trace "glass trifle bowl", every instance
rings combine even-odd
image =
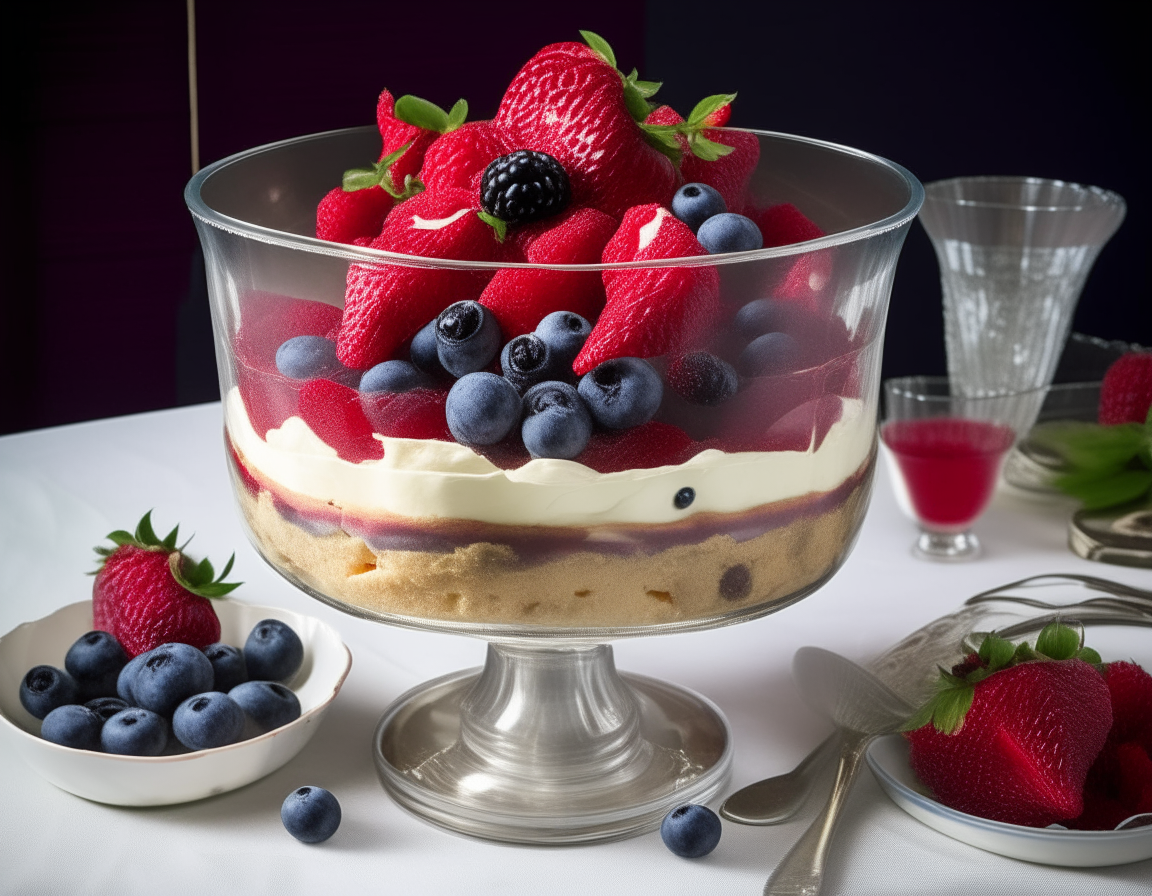
[[[316,205],[342,174],[380,151],[375,129],[361,128],[303,137],[241,153],[198,172],[185,191],[205,251],[233,490],[253,544],[272,567],[305,592],[350,614],[395,625],[480,637],[489,642],[486,666],[432,681],[404,695],[385,711],[372,746],[384,788],[405,808],[448,829],[499,840],[548,844],[611,839],[651,829],[677,803],[707,800],[723,786],[732,754],[726,721],[707,699],[664,682],[616,672],[609,643],[618,638],[705,629],[764,616],[813,593],[836,572],[850,551],[867,507],[876,455],[879,375],[885,315],[899,249],[924,196],[920,183],[898,165],[857,150],[782,134],[753,131],[761,150],[748,195],[759,208],[799,208],[825,235],[802,243],[733,254],[566,266],[442,260],[314,239]],[[647,376],[658,378],[658,407],[648,419],[625,429],[594,425],[585,447],[570,459],[530,456],[516,427],[492,445],[460,444],[447,420],[452,378],[424,379],[406,391],[358,390],[362,371],[336,367],[296,380],[277,367],[277,349],[296,337],[335,337],[343,324],[346,290],[374,275],[457,284],[453,298],[475,300],[498,278],[522,278],[527,290],[604,283],[609,299],[621,284],[660,290],[673,283],[708,292],[711,312],[664,326],[664,353],[646,357]],[[611,364],[584,373],[609,393],[618,386]],[[397,360],[415,352],[408,332],[394,340]],[[655,234],[665,212],[654,212],[646,233]]]

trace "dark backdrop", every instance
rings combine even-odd
[[[197,5],[201,164],[252,146],[305,133],[371,122],[378,90],[419,94],[446,107],[464,95],[475,118],[490,117],[514,71],[539,47],[590,27],[611,41],[621,66],[666,83],[659,97],[683,110],[705,94],[740,90],[732,124],[798,133],[860,147],[900,162],[925,181],[964,174],[1024,174],[1090,183],[1117,191],[1128,200],[1128,219],[1099,258],[1082,298],[1074,328],[1094,335],[1152,344],[1152,315],[1145,248],[1149,241],[1146,58],[1134,23],[1100,5],[1061,15],[1052,5],[1016,8],[986,0],[946,8],[919,3],[777,5],[732,2],[707,8],[695,3],[588,0],[574,6],[446,3],[409,7],[372,0],[199,0]],[[190,172],[185,4],[176,0],[98,3],[57,2],[2,35],[6,124],[2,139],[0,274],[0,433],[214,399],[218,394],[195,234],[181,196]],[[898,270],[885,351],[885,374],[943,372],[939,277],[930,244],[919,225],[913,228]]]

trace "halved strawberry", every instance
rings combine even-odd
[[[1099,662],[1098,654],[1081,648],[1079,634],[1055,622],[1039,635],[1035,650],[989,636],[980,647],[981,666],[962,677],[942,671],[940,693],[908,723],[911,767],[941,802],[959,811],[1008,823],[1040,827],[1078,817],[1083,810],[1083,790],[1088,771],[1106,741],[1112,722],[1112,709],[1105,677],[1084,659]]]
[[[654,357],[675,351],[686,351],[704,344],[722,312],[719,297],[719,277],[713,265],[660,267],[659,260],[708,255],[689,228],[662,206],[653,204],[631,208],[603,252],[604,262],[651,261],[652,267],[605,271],[603,276],[608,302],[572,368],[582,375],[608,359],[627,356],[642,358]]]
[[[571,311],[592,322],[597,319],[606,301],[603,280],[598,272],[542,271],[508,268],[498,272],[485,288],[479,301],[494,313],[506,342],[518,335],[533,332],[542,318],[555,311]],[[616,230],[618,224],[614,218],[595,209],[587,208],[572,212],[554,221],[540,222],[549,225],[535,234],[527,247],[527,259],[534,264],[574,265],[599,263],[605,246]]]
[[[454,301],[478,299],[493,271],[459,270],[391,263],[378,265],[352,264],[348,272],[344,311],[337,339],[338,358],[348,367],[363,370],[391,357],[397,348]],[[450,189],[440,192],[425,191],[393,208],[379,237],[370,244],[372,248],[430,258],[482,261],[497,260],[503,251],[492,228],[477,216],[478,196],[466,190]]]

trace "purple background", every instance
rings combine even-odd
[[[439,3],[413,7],[363,0],[328,0],[324,3],[200,0],[197,5],[201,165],[259,144],[321,130],[371,123],[379,90],[417,94],[446,107],[464,95],[474,119],[492,116],[509,78],[540,47],[591,27],[612,42],[621,67],[667,83],[658,98],[684,110],[706,94],[741,89],[732,123],[808,135],[860,147],[898,161],[925,181],[965,174],[1025,174],[1091,183],[1118,191],[1129,203],[1128,219],[1101,255],[1083,296],[1074,328],[1094,335],[1152,344],[1148,273],[1147,79],[1134,25],[1083,8],[1075,20],[1060,20],[1051,6],[1009,11],[987,1],[967,5],[960,23],[925,21],[923,4],[783,6],[754,3],[712,7],[715,22],[700,21],[698,3],[585,0],[577,12],[545,6]],[[218,397],[195,233],[181,196],[190,172],[185,6],[177,0],[102,4],[57,3],[4,32],[3,238],[0,242],[0,433],[204,401]],[[943,372],[943,342],[937,266],[929,242],[918,224],[912,230],[898,271],[885,352],[885,374]]]

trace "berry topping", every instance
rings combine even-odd
[[[524,396],[524,419],[521,432],[524,446],[534,458],[574,459],[586,448],[592,432],[592,418],[585,403],[575,388],[567,383],[552,381],[535,384]]]
[[[228,695],[254,723],[261,733],[286,725],[300,717],[301,711],[299,700],[292,690],[281,683],[269,681],[248,681],[237,686],[229,691]]]
[[[169,741],[169,727],[167,721],[155,712],[139,707],[132,707],[116,714],[106,721],[101,730],[101,747],[105,752],[123,755],[148,756],[156,756],[163,752]]]
[[[554,157],[543,152],[520,150],[496,159],[487,166],[481,179],[481,205],[487,213],[507,223],[514,224],[528,223],[557,214],[566,208],[571,197],[571,189],[565,169]]]
[[[297,789],[287,796],[281,808],[281,820],[287,831],[298,840],[305,843],[318,843],[329,839],[337,830],[341,821],[341,810],[338,800],[328,791],[320,787],[306,786]]]
[[[86,706],[78,704],[68,704],[56,708],[44,718],[41,728],[41,737],[50,742],[72,748],[96,751],[100,751],[100,734],[105,720],[99,713]]]
[[[382,444],[373,437],[373,427],[368,421],[362,406],[360,394],[347,386],[324,379],[305,382],[299,394],[299,415],[320,439],[336,450],[341,458],[351,463],[382,458],[384,453]]]
[[[450,376],[440,362],[438,352],[438,344],[436,338],[436,320],[434,319],[425,324],[413,337],[409,349],[409,356],[414,366],[430,376],[436,378]]]
[[[220,640],[220,623],[209,599],[223,597],[240,584],[223,582],[233,566],[231,557],[218,577],[208,559],[195,563],[177,547],[178,526],[163,539],[158,538],[151,525],[149,511],[140,521],[134,534],[121,530],[108,534],[115,548],[96,547],[100,561],[93,587],[93,611],[94,627],[112,634],[132,657],[168,642],[179,641],[199,649]]]
[[[565,371],[565,366],[557,363],[553,356],[552,348],[536,334],[524,334],[514,338],[505,345],[500,356],[501,369],[504,377],[515,386],[521,395],[536,384],[561,378]]]
[[[302,335],[287,340],[276,351],[275,363],[278,370],[283,375],[296,380],[307,380],[320,377],[343,383],[356,379],[356,373],[347,369],[337,358],[335,342],[322,336]]]
[[[688,487],[684,487],[677,491],[673,499],[674,506],[678,509],[685,509],[691,505],[695,499],[695,489]]]
[[[376,365],[364,373],[360,380],[359,389],[362,393],[401,393],[420,388],[431,388],[434,384],[433,378],[411,362],[400,360],[390,360]]]
[[[711,217],[727,212],[727,207],[724,199],[717,190],[707,184],[691,183],[683,186],[677,191],[672,200],[671,211],[696,234],[704,222]]]
[[[289,679],[297,672],[303,662],[304,650],[301,640],[294,630],[282,621],[274,619],[265,619],[254,626],[247,639],[243,651],[249,680],[280,681]]]
[[[449,392],[445,409],[448,426],[455,440],[466,445],[491,445],[503,440],[520,419],[522,404],[520,395],[512,384],[504,378],[488,372],[476,372],[460,377]]]
[[[475,301],[461,301],[451,305],[437,316],[435,329],[438,355],[441,364],[451,375],[458,377],[481,370],[490,364],[499,350],[501,341],[500,328],[495,318],[487,308]]]
[[[697,236],[701,244],[711,254],[718,254],[756,250],[762,248],[763,244],[762,236],[755,222],[745,216],[729,212],[725,212],[710,217],[700,225]]]
[[[239,705],[226,694],[218,691],[209,691],[188,698],[177,707],[172,718],[172,732],[180,743],[191,750],[210,749],[234,743],[240,739],[244,726],[244,714]]]
[[[649,422],[659,408],[663,394],[663,385],[659,375],[650,363],[637,358],[623,357],[604,362],[580,380],[578,390],[598,425],[607,429],[627,429]]]
[[[667,384],[679,395],[694,404],[709,406],[719,405],[731,398],[738,389],[739,379],[735,369],[725,361],[712,354],[702,351],[687,354],[673,361],[667,372]]]
[[[800,361],[800,345],[791,335],[781,332],[771,332],[753,339],[740,354],[737,364],[738,371],[745,376],[752,377],[778,376],[797,369]]]
[[[1101,388],[1098,422],[1105,425],[1128,423],[1144,423],[1152,410],[1152,352],[1129,352],[1115,361],[1106,371]]]
[[[646,469],[680,464],[689,459],[700,447],[678,426],[653,420],[640,426],[624,430],[612,430],[594,433],[585,452],[579,457],[579,462],[600,473],[609,473],[632,469]]]
[[[65,671],[49,665],[38,665],[29,670],[21,681],[19,696],[22,706],[33,716],[38,719],[44,719],[52,710],[65,705],[75,703],[79,693],[79,687],[73,678]]]
[[[548,344],[559,363],[570,370],[572,362],[579,353],[592,330],[590,322],[580,315],[569,311],[557,311],[546,315],[535,328],[535,335]]]
[[[661,837],[668,849],[678,856],[686,858],[699,858],[707,855],[715,849],[721,838],[722,826],[719,818],[708,807],[694,804],[686,804],[671,810],[662,821],[660,829]]]

